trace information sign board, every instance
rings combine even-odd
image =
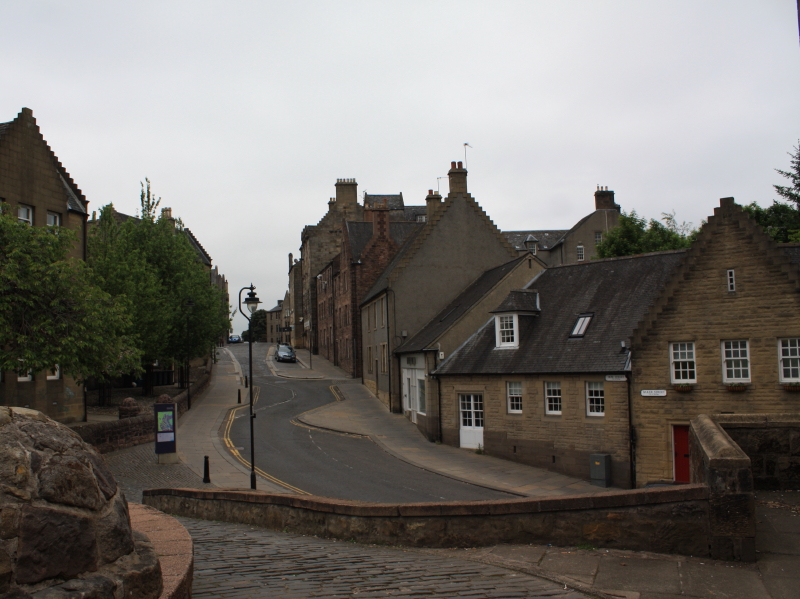
[[[177,413],[177,407],[175,403],[159,403],[154,405],[155,427],[155,454],[176,453],[176,435]]]

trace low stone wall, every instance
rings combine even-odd
[[[74,428],[84,441],[92,445],[99,453],[105,453],[154,441],[154,417],[153,412],[134,417],[120,420],[90,423]],[[206,368],[206,373],[202,375],[191,385],[191,392],[193,397],[203,389],[209,383],[211,366],[210,361]],[[170,400],[177,404],[179,417],[188,410],[187,392],[185,390]]]
[[[714,415],[714,420],[723,427],[728,435],[750,459],[754,489],[759,490],[800,490],[800,414],[776,414],[742,415]]]
[[[701,415],[691,420],[689,445],[690,445],[691,483],[702,483],[708,486],[708,517],[711,557],[719,559],[755,561],[755,501],[750,459],[730,437],[713,416]]]
[[[348,501],[309,496],[280,495],[254,491],[175,489],[151,489],[143,491],[143,503],[170,514],[209,520],[243,523],[273,529],[367,543],[428,547],[471,547],[507,543],[549,543],[566,546],[589,544],[611,548],[709,556],[708,491],[706,485],[685,485],[678,487],[642,489],[602,493],[597,495],[541,499],[526,498],[498,501],[454,502],[406,504],[378,504]]]

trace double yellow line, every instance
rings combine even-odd
[[[223,441],[228,449],[236,459],[248,469],[251,469],[251,463],[242,456],[230,440],[230,430],[237,411],[248,406],[248,403],[230,410],[227,419],[223,435]],[[259,476],[296,494],[307,495],[311,494],[276,478],[255,466],[255,471]],[[254,408],[259,396],[260,387],[253,386],[254,398],[253,404]]]

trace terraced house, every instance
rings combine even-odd
[[[623,487],[689,480],[688,423],[699,414],[757,414],[797,412],[800,381],[800,246],[774,243],[731,198],[724,198],[690,249],[573,264],[545,269],[527,288],[513,291],[496,308],[492,318],[432,374],[439,380],[443,442],[462,447],[483,447],[487,453],[589,479],[591,460],[598,454],[609,457],[612,484]],[[799,468],[789,462],[771,466],[780,469]]]

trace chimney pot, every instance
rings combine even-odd
[[[429,188],[428,195],[433,195],[433,191],[434,190],[430,189]]]
[[[451,162],[451,169],[456,169],[456,162]]]
[[[460,160],[457,164],[458,168],[461,169],[463,168],[462,162]]]

